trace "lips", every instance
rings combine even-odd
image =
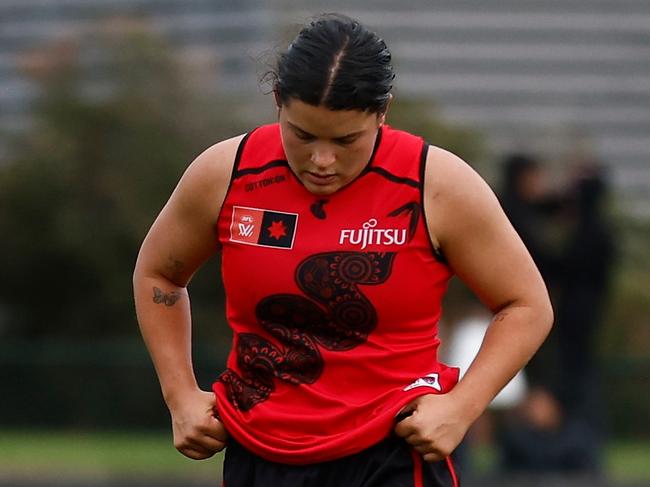
[[[306,177],[312,184],[321,185],[327,185],[332,183],[336,178],[336,174],[329,174],[321,175],[316,173],[310,172],[306,172]]]

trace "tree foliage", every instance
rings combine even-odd
[[[457,155],[473,166],[480,165],[485,156],[485,150],[483,140],[479,133],[463,126],[455,126],[443,120],[439,115],[434,104],[429,100],[405,99],[396,98],[388,112],[388,122],[397,128],[408,131],[421,136],[429,143],[443,148]]]
[[[183,77],[186,73],[165,44],[141,28],[130,27],[66,41],[39,54],[30,67],[30,73],[42,90],[35,107],[33,130],[16,142],[13,160],[0,170],[0,253],[5,257],[0,285],[0,334],[8,337],[57,336],[94,337],[134,332],[134,318],[130,277],[139,244],[189,161],[212,141],[235,135],[206,115],[186,85]],[[93,79],[99,68],[90,69],[83,64],[90,51],[103,62],[101,83]],[[215,109],[229,110],[223,101],[213,99]],[[236,127],[239,123],[231,118],[230,125]]]
[[[264,121],[245,120],[237,101],[217,96],[202,96],[187,67],[174,55],[174,51],[137,20],[115,19],[99,25],[91,32],[63,40],[33,54],[24,67],[42,92],[34,109],[34,128],[16,142],[13,160],[0,169],[0,252],[5,256],[0,291],[0,335],[9,338],[93,338],[134,334],[135,324],[131,287],[131,275],[139,244],[189,161],[208,145],[246,130],[246,122],[253,126]],[[475,134],[445,125],[419,104],[402,100],[391,109],[390,120],[395,126],[413,131],[470,159],[478,153]],[[223,324],[223,302],[217,264],[213,262],[192,282],[193,310],[195,319]],[[223,326],[207,333],[227,344]]]

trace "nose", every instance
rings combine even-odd
[[[323,144],[314,147],[311,154],[311,162],[320,169],[324,169],[328,167],[334,163],[336,159],[336,156],[333,148],[327,145]]]

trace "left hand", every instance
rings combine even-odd
[[[184,455],[191,459],[200,460],[212,457],[216,453],[225,448],[228,435],[223,424],[214,415],[216,400],[214,393],[196,389],[197,390],[186,393],[169,407],[172,418],[172,429],[175,448]]]
[[[401,413],[411,412],[411,415],[400,421],[395,428],[395,433],[401,437],[423,456],[424,460],[428,462],[440,461],[449,456],[462,440],[470,426],[471,421],[465,419],[459,410],[458,401],[453,400],[452,393],[438,395],[434,394],[423,395],[417,398],[402,409]]]

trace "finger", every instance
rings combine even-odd
[[[201,449],[193,448],[185,447],[187,448],[177,449],[180,453],[189,458],[196,460],[201,460],[206,459],[211,457],[216,453]]]
[[[203,432],[201,438],[204,437],[208,438],[214,441],[216,441],[220,443],[225,443],[228,439],[228,434],[222,431],[216,430],[218,431],[212,430],[205,430],[207,431]]]
[[[428,454],[431,453],[435,453],[430,446],[424,443],[419,443],[421,444],[413,445],[413,449],[415,450],[422,455]]]
[[[411,435],[415,432],[415,428],[413,422],[412,416],[401,420],[395,427],[394,430],[397,435],[403,438],[405,438]]]
[[[185,446],[191,449],[207,453],[213,454],[219,451],[225,447],[224,443],[206,435],[200,435],[187,439]]]
[[[206,455],[216,453],[213,449],[208,447],[205,440],[206,437],[203,435],[195,435],[186,437],[182,440],[174,443],[175,448],[179,451],[183,452],[192,450],[199,453]]]
[[[431,463],[443,460],[445,457],[442,455],[438,453],[432,452],[427,453],[423,454],[423,460],[429,463]]]
[[[205,434],[217,440],[224,442],[228,439],[229,436],[223,424],[217,419],[211,416],[209,423],[203,432]]]
[[[426,441],[417,433],[413,433],[406,437],[405,436],[405,440],[409,445],[416,446],[422,445],[426,444]]]
[[[225,446],[224,442],[207,435],[197,439],[196,444],[206,450],[213,452],[217,452],[222,450]]]
[[[405,439],[410,437],[410,436],[419,434],[418,423],[415,421],[413,415],[411,417],[404,419],[395,425],[395,433]]]
[[[403,407],[395,416],[395,422],[398,423],[402,421],[413,414],[413,413],[416,409],[416,405],[412,402]]]
[[[396,435],[400,437],[405,438],[412,434],[411,430],[408,426],[401,423],[399,423],[399,424],[395,426],[394,431]]]

